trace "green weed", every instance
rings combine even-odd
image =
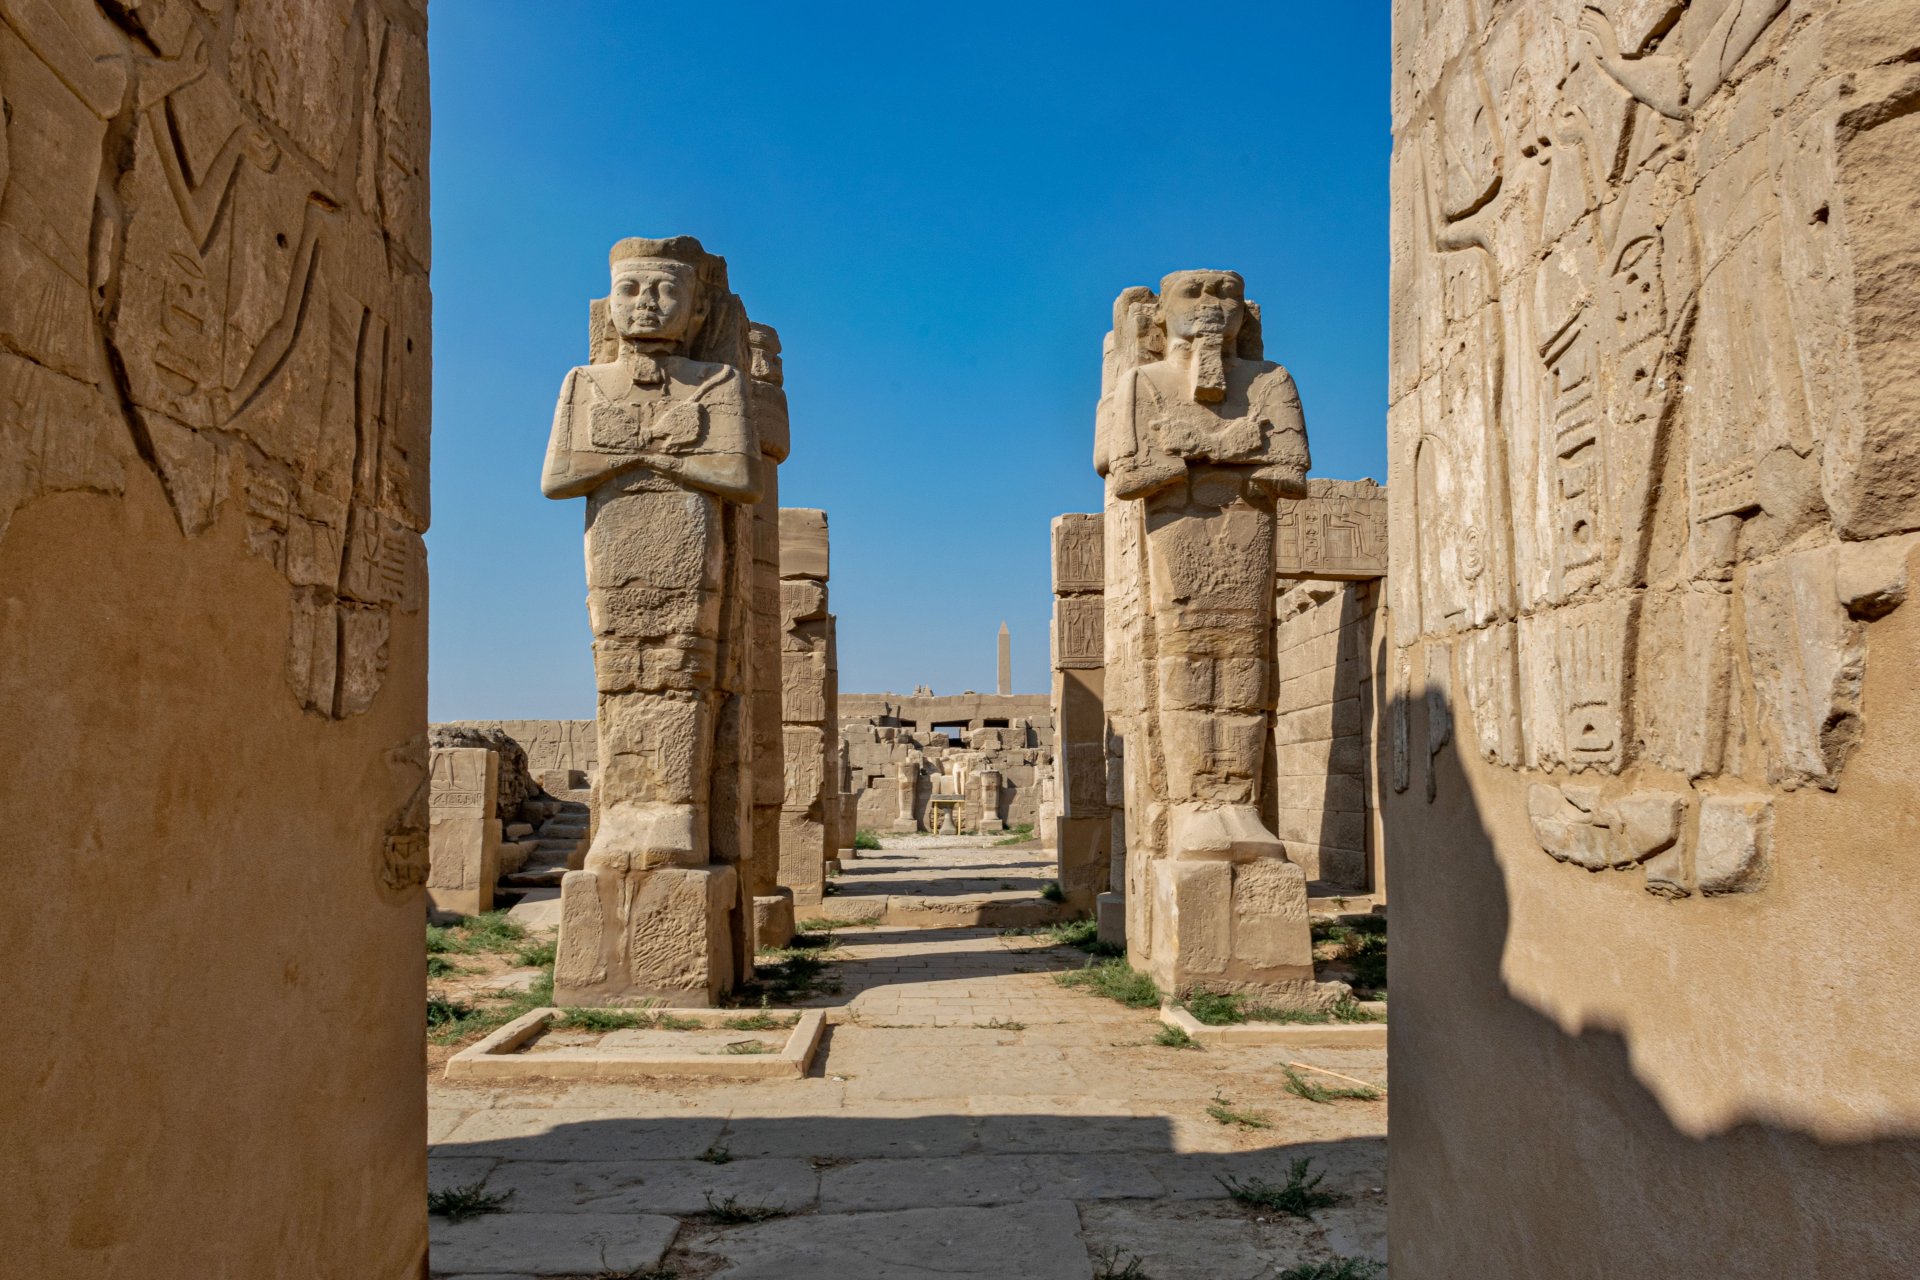
[[[1339,1100],[1377,1101],[1380,1096],[1378,1090],[1368,1087],[1334,1086],[1324,1086],[1308,1080],[1290,1067],[1285,1067],[1286,1088],[1290,1093],[1309,1101],[1319,1103],[1329,1103]]]
[[[1124,1254],[1117,1248],[1102,1250],[1094,1259],[1097,1269],[1093,1280],[1153,1280],[1144,1269],[1143,1260],[1132,1254]]]
[[[506,1202],[513,1193],[489,1193],[484,1191],[484,1179],[472,1184],[429,1192],[428,1198],[428,1214],[443,1217],[452,1222],[503,1211]]]
[[[994,842],[996,847],[1010,846],[1028,842],[1033,839],[1035,829],[1033,823],[1023,823],[1008,828],[1005,837]]]
[[[719,1165],[730,1163],[733,1158],[728,1147],[717,1144],[712,1144],[696,1158],[710,1164]]]
[[[764,1205],[742,1204],[736,1196],[730,1195],[717,1199],[710,1190],[705,1196],[708,1208],[702,1216],[715,1225],[736,1225],[756,1223],[785,1215],[788,1211]]]
[[[1153,1038],[1153,1043],[1162,1047],[1178,1049],[1197,1049],[1202,1048],[1184,1028],[1171,1025],[1163,1025]]]
[[[541,941],[531,941],[518,948],[512,956],[512,962],[517,966],[547,968],[552,966],[556,961],[557,941],[549,939]]]
[[[856,831],[852,847],[857,850],[865,851],[880,850],[882,846],[877,834],[870,830],[860,829]]]
[[[582,1008],[565,1009],[558,1023],[565,1029],[592,1033],[634,1029],[650,1029],[657,1023],[657,1016],[650,1011],[642,1009]]]
[[[1272,1128],[1272,1122],[1264,1112],[1237,1110],[1221,1096],[1217,1094],[1207,1106],[1207,1115],[1222,1125],[1237,1125],[1244,1128],[1261,1129]]]
[[[1056,881],[1048,881],[1043,886],[1040,892],[1040,896],[1049,902],[1062,903],[1066,901],[1066,895],[1060,884]]]
[[[728,1043],[725,1047],[724,1052],[729,1055],[742,1056],[751,1056],[769,1054],[776,1052],[774,1048],[761,1041],[755,1040],[744,1040]]]
[[[1132,969],[1125,960],[1116,958],[1089,962],[1085,968],[1055,974],[1055,981],[1065,987],[1084,988],[1093,994],[1115,1000],[1131,1008],[1150,1008],[1159,1006],[1161,996],[1150,976]]]
[[[1371,1280],[1382,1272],[1382,1265],[1369,1259],[1357,1258],[1339,1258],[1326,1262],[1302,1264],[1281,1272],[1275,1280]]]
[[[1309,1220],[1313,1210],[1332,1206],[1344,1198],[1337,1194],[1318,1190],[1324,1174],[1310,1173],[1311,1157],[1302,1157],[1291,1162],[1287,1184],[1278,1187],[1254,1176],[1242,1181],[1229,1175],[1216,1177],[1232,1199],[1246,1207],[1270,1210]]]

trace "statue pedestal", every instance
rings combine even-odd
[[[1312,1005],[1326,1002],[1333,993],[1321,993],[1314,980],[1305,873],[1301,867],[1282,858],[1268,857],[1245,861],[1167,859],[1157,859],[1150,873],[1154,898],[1151,973],[1160,990],[1174,996],[1196,991],[1243,992],[1291,1004]]]
[[[594,869],[570,872],[562,880],[562,915],[555,971],[555,1003],[561,1006],[606,1006],[658,1001],[671,1005],[716,1005],[735,982],[730,914],[737,906],[737,873],[731,865],[669,866],[633,871]]]

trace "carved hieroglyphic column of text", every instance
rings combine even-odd
[[[1066,514],[1052,520],[1053,607],[1051,699],[1055,738],[1055,774],[1057,791],[1054,839],[1058,881],[1070,906],[1077,912],[1090,911],[1109,888],[1111,827],[1107,797],[1104,631],[1103,517],[1098,514]],[[1117,943],[1124,935],[1123,920],[1106,920],[1104,936]]]
[[[501,824],[497,815],[498,754],[485,748],[437,748],[430,752],[430,866],[427,884],[429,899],[436,910],[468,917],[491,910],[494,886],[499,874]]]
[[[751,641],[752,664],[750,709],[753,750],[752,795],[752,857],[748,865],[755,937],[760,948],[785,947],[791,940],[794,929],[793,896],[779,885],[780,822],[785,790],[781,696],[783,634],[780,603],[780,539],[778,467],[790,453],[790,420],[779,337],[773,327],[753,322],[747,331],[751,352],[751,406],[762,459],[762,496],[753,511],[753,547]]]

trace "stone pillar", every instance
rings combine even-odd
[[[387,1277],[427,1275],[421,939],[429,858],[426,563],[432,389],[426,6],[414,0],[175,4],[48,0],[0,4],[0,710],[7,745],[0,794],[14,866],[36,868],[32,902],[0,925],[0,960],[14,987],[0,1077],[0,1229],[6,1275],[43,1278],[118,1275]]]
[[[782,641],[780,570],[780,523],[778,465],[790,454],[790,420],[778,334],[770,325],[750,324],[748,338],[752,356],[752,406],[762,461],[763,493],[753,512],[751,731],[753,744],[752,803],[752,858],[749,883],[756,943],[761,948],[785,947],[793,937],[795,917],[792,893],[779,884],[782,805],[785,800],[784,738],[781,713]]]
[[[1920,1025],[1902,1001],[1865,998],[1883,976],[1920,971],[1915,744],[1920,741],[1920,623],[1909,597],[1920,562],[1920,111],[1920,13],[1909,0],[1732,0],[1649,6],[1612,0],[1394,3],[1391,306],[1388,372],[1390,686],[1382,807],[1393,892],[1392,1275],[1497,1276],[1586,1269],[1655,1275],[1902,1276],[1920,1253]],[[1844,1231],[1809,1231],[1804,1206],[1843,1204]]]
[[[1078,912],[1092,911],[1109,888],[1111,826],[1107,802],[1106,723],[1104,703],[1104,593],[1103,518],[1097,514],[1070,514],[1056,517],[1051,525],[1054,608],[1052,631],[1052,701],[1059,800],[1053,835],[1058,881],[1071,908]],[[1113,922],[1111,941],[1118,942],[1125,931]]]
[[[750,403],[745,309],[728,287],[725,263],[690,237],[622,240],[610,253],[611,297],[592,308],[592,362],[568,373],[558,400],[541,488],[551,498],[587,497],[587,576],[598,689],[599,776],[593,837],[582,868],[564,878],[555,996],[561,1003],[715,1002],[750,970],[751,730],[748,713],[752,510],[764,470]]]
[[[827,807],[831,774],[829,729],[834,712],[829,702],[828,666],[831,632],[828,604],[829,549],[826,513],[812,508],[780,510],[782,662],[782,703],[785,791],[780,824],[779,884],[791,893],[797,910],[819,907],[824,897],[826,859],[831,855]]]
[[[496,752],[482,748],[443,748],[430,751],[430,868],[427,882],[428,898],[436,911],[465,916],[481,914],[492,909],[494,887],[499,875],[501,824],[497,815],[499,758]]]
[[[1129,952],[1165,991],[1234,990],[1305,1003],[1332,997],[1314,984],[1304,874],[1263,820],[1275,638],[1275,497],[1304,495],[1308,445],[1298,395],[1286,370],[1262,358],[1257,317],[1235,272],[1190,270],[1165,277],[1159,294],[1132,288],[1117,300],[1097,430],[1096,467],[1108,480],[1107,525],[1127,545],[1105,564],[1108,608],[1122,613],[1118,651],[1131,666],[1127,758]]]

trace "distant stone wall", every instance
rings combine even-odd
[[[537,784],[545,773],[562,770],[579,771],[591,778],[598,770],[598,739],[596,722],[591,719],[578,720],[478,720],[437,723],[434,728],[466,728],[501,731],[518,743],[526,753],[528,771]]]
[[[1008,695],[970,693],[930,696],[842,693],[839,700],[841,722],[861,721],[910,725],[924,736],[937,723],[965,722],[970,728],[982,728],[987,720],[1029,720],[1034,726],[1038,746],[1052,748],[1051,704],[1048,694]]]
[[[1277,668],[1280,674],[1275,714],[1276,833],[1286,844],[1288,858],[1303,866],[1315,892],[1362,892],[1374,887],[1371,864],[1378,843],[1372,828],[1377,807],[1369,792],[1369,761],[1376,692],[1372,675],[1373,642],[1380,629],[1383,594],[1379,582],[1310,580],[1280,582]]]

